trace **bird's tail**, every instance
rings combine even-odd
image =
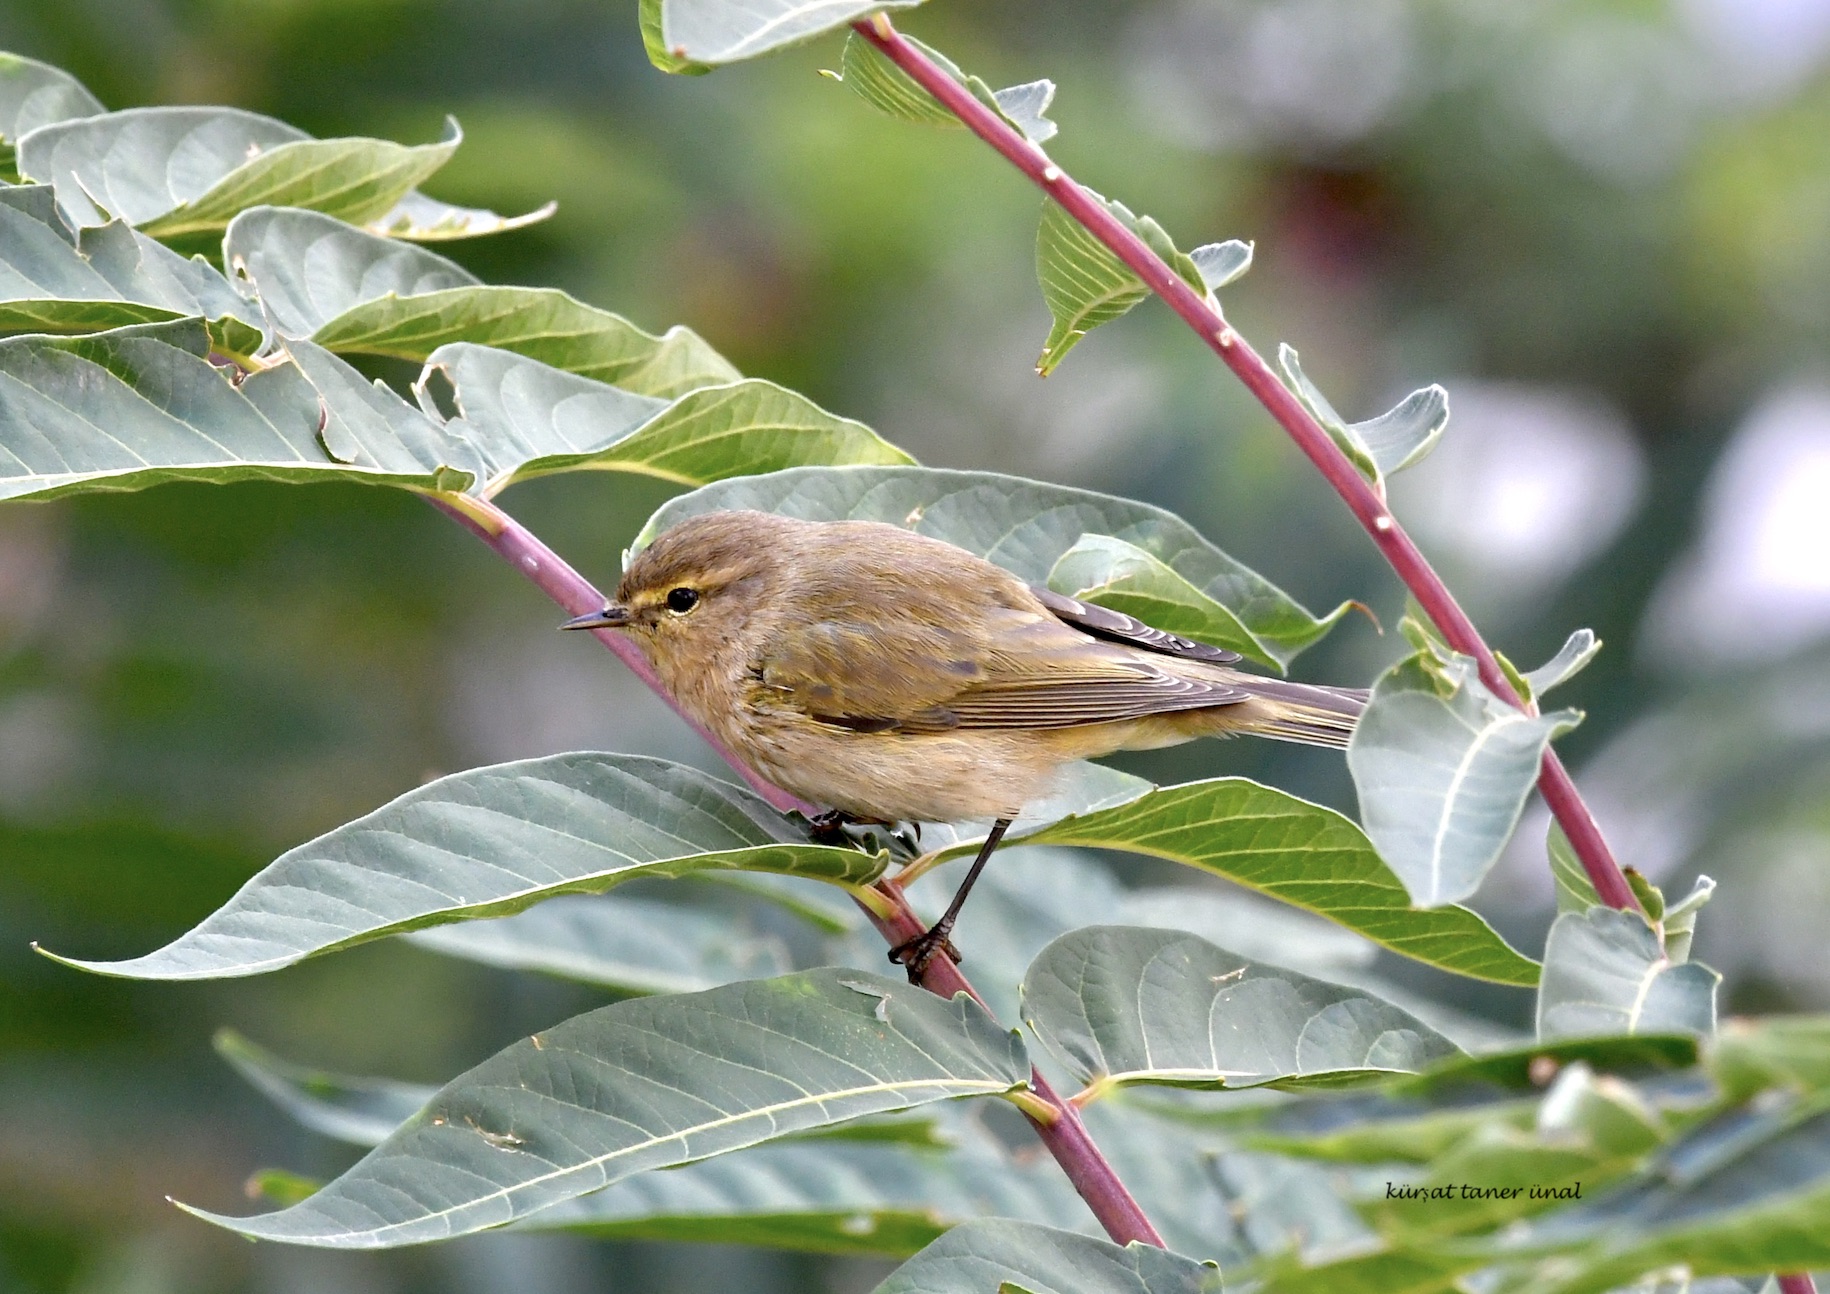
[[[1307,684],[1255,677],[1240,683],[1258,698],[1254,714],[1244,730],[1270,738],[1333,748],[1345,748],[1369,697],[1368,690]]]

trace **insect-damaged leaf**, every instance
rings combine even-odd
[[[1022,1044],[964,995],[950,1000],[862,971],[828,969],[726,986],[701,993],[634,999],[592,1011],[510,1047],[443,1087],[425,1108],[347,1172],[304,1201],[281,1211],[249,1218],[200,1215],[251,1237],[336,1248],[377,1248],[441,1239],[511,1222],[645,1170],[682,1164],[841,1121],[963,1096],[1001,1094],[1024,1086],[1029,1068]]]

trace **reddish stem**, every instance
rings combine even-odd
[[[1780,1294],[1817,1294],[1813,1276],[1807,1272],[1779,1274],[1776,1278]]]
[[[1043,1142],[1110,1236],[1121,1245],[1135,1240],[1163,1248],[1162,1239],[1091,1138],[1075,1107],[1059,1097],[1038,1070],[1032,1069],[1030,1081],[1033,1094],[1055,1110],[1054,1117],[1044,1120],[1026,1114]],[[433,495],[429,501],[488,545],[572,616],[601,610],[608,602],[604,595],[538,538],[492,502],[468,497]],[[763,797],[782,811],[816,812],[815,807],[765,781],[677,704],[664,689],[645,658],[624,635],[608,629],[593,631],[595,636],[689,724]],[[926,929],[896,886],[879,885],[876,891],[893,906],[893,916],[881,919],[862,903],[861,907],[893,947],[914,937]],[[922,985],[944,998],[963,992],[985,1004],[951,959],[942,953],[928,963]]]
[[[1196,291],[1088,191],[1073,180],[1038,147],[892,28],[886,15],[879,14],[852,27],[1043,190],[1055,202],[1119,258],[1203,339],[1256,397],[1339,494],[1452,648],[1473,658],[1488,689],[1522,709],[1532,708],[1514,689],[1475,626],[1375,490],[1257,352],[1227,324],[1217,305]],[[1622,910],[1637,907],[1633,894],[1592,816],[1556,753],[1545,749],[1539,788],[1604,902]]]

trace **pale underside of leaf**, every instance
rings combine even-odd
[[[682,1164],[837,1122],[965,1096],[1002,1094],[1024,1086],[1028,1064],[1019,1038],[1004,1031],[967,997],[945,1001],[915,987],[853,970],[826,970],[736,984],[702,993],[635,999],[598,1009],[514,1045],[442,1088],[427,1107],[346,1173],[297,1206],[250,1219],[200,1215],[252,1237],[339,1248],[385,1247],[444,1238],[509,1223],[648,1169]]]
[[[912,9],[923,0],[749,0],[737,6],[716,0],[663,0],[661,7],[661,45],[669,57],[682,62],[713,66],[748,59],[819,36],[875,11]]]
[[[361,942],[454,921],[510,915],[554,895],[603,892],[638,876],[670,877],[729,867],[795,875],[842,885],[869,884],[888,861],[848,848],[808,844],[774,809],[744,790],[681,766],[635,756],[572,754],[479,769],[442,778],[280,857],[189,933],[154,953],[116,963],[62,959],[87,970],[130,978],[193,979],[258,974]]]
[[[1569,911],[1558,917],[1548,938],[1538,1006],[1538,1031],[1541,1039],[1601,1035],[1686,1032],[1707,1036],[1715,1030],[1715,991],[1721,975],[1700,963],[1672,964],[1640,913],[1598,907],[1579,913]]]

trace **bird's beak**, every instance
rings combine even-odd
[[[604,628],[618,628],[626,626],[630,620],[630,614],[627,608],[613,603],[598,612],[589,613],[568,620],[559,627],[564,630],[586,630]]]

